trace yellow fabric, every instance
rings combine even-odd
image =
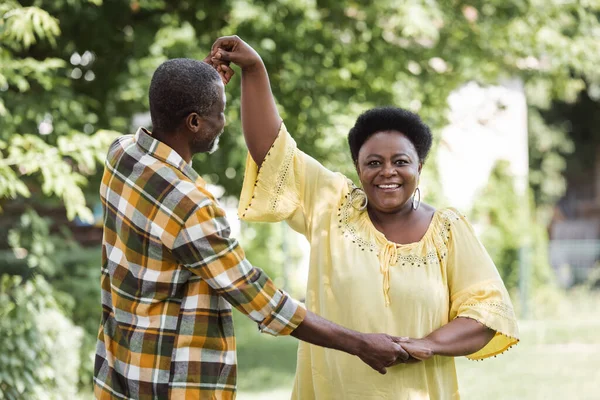
[[[286,221],[296,230],[306,236],[311,245],[310,264],[306,301],[308,309],[345,327],[364,332],[383,332],[393,335],[421,338],[457,317],[471,317],[498,332],[488,345],[469,358],[479,359],[498,354],[518,342],[518,330],[510,299],[495,266],[464,217],[452,208],[437,210],[425,235],[419,242],[403,245],[390,242],[372,224],[366,211],[359,211],[362,200],[346,177],[330,171],[296,148],[296,144],[283,126],[260,170],[248,155],[239,211],[240,217],[248,221]],[[326,349],[300,342],[293,399],[459,399],[454,358],[437,356],[425,362],[389,368],[387,375],[380,375],[354,357],[342,352]]]

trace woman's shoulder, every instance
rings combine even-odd
[[[444,244],[447,244],[452,231],[456,229],[457,225],[461,225],[466,221],[464,215],[456,207],[447,207],[435,208],[431,205],[423,204],[421,205],[426,207],[425,212],[428,212],[428,209],[434,209],[431,225],[429,230],[436,239],[436,243],[439,238],[443,239]]]
[[[438,224],[448,240],[452,234],[461,236],[466,238],[470,237],[474,239],[478,236],[473,226],[465,214],[455,207],[446,207],[435,210],[438,217]]]
[[[428,214],[432,216],[432,220],[438,223],[452,224],[452,222],[460,220],[465,218],[463,213],[458,210],[457,208],[449,206],[445,207],[437,208],[429,204],[423,202],[420,206],[423,212]]]
[[[449,222],[457,221],[461,219],[465,218],[464,214],[456,208],[451,206],[446,206],[448,207],[438,208],[436,211],[442,218],[443,219]]]

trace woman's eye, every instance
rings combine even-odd
[[[379,161],[373,160],[374,161],[370,161],[369,160],[368,165],[371,166],[379,165],[380,163]]]
[[[404,160],[397,160],[395,163],[399,165],[409,164],[408,163],[408,161]]]

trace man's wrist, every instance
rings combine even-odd
[[[341,350],[351,355],[357,356],[361,354],[363,350],[366,346],[366,340],[365,335],[359,332],[353,331],[348,331],[345,336],[345,340],[341,343],[343,348]]]

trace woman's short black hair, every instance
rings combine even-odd
[[[169,133],[177,129],[185,117],[191,113],[195,112],[205,117],[213,105],[218,101],[220,94],[217,84],[220,80],[220,76],[213,67],[201,61],[191,59],[177,58],[163,62],[154,72],[149,89],[149,101],[153,130],[162,133]]]
[[[357,163],[359,150],[369,137],[378,132],[394,130],[404,134],[413,144],[417,152],[420,161],[424,162],[429,152],[432,142],[432,134],[429,128],[421,119],[418,115],[407,110],[394,107],[378,107],[369,110],[361,114],[357,119],[354,126],[350,131],[348,137],[348,141],[353,161]]]

